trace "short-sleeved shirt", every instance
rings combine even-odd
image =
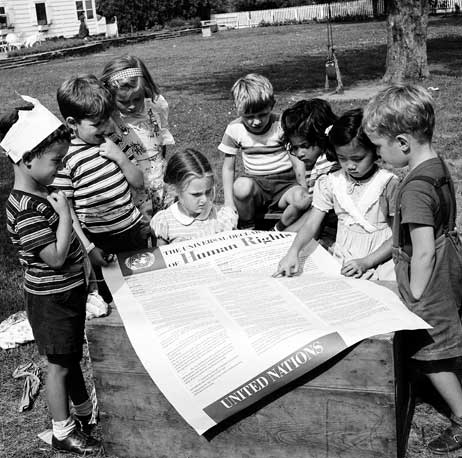
[[[338,162],[328,160],[325,154],[321,154],[316,161],[312,169],[307,171],[305,177],[309,195],[312,197],[316,181],[319,177],[328,173],[334,172],[340,169],[340,166]]]
[[[14,189],[10,193],[6,206],[7,222],[7,230],[12,243],[18,251],[19,261],[25,271],[24,289],[30,293],[38,295],[45,295],[64,292],[84,284],[83,257],[80,244],[74,231],[72,231],[71,242],[66,260],[61,269],[55,269],[47,265],[40,257],[39,253],[48,245],[56,242],[56,233],[59,222],[59,216],[47,200],[38,196]]]
[[[188,216],[181,212],[178,207],[178,203],[174,203],[170,207],[155,214],[151,221],[151,228],[155,235],[170,243],[180,242],[200,237],[213,235],[220,232],[235,229],[237,225],[238,216],[230,207],[223,207],[219,210],[214,206],[211,207],[209,213],[200,219]]]
[[[424,175],[434,179],[444,178],[445,172],[439,158],[432,158],[420,164],[409,173],[400,186],[402,193],[400,204],[401,225],[416,224],[434,227],[435,239],[442,233],[443,228],[442,224],[437,225],[437,217],[440,211],[440,201],[435,187],[429,183],[422,180],[412,180],[413,177]],[[405,251],[409,254],[411,253],[411,244],[409,231],[405,229],[403,243]],[[398,234],[394,233],[394,246],[398,246]],[[441,188],[444,193],[449,192],[446,185]],[[447,202],[451,202],[450,197],[447,195]]]
[[[286,171],[293,167],[283,141],[283,133],[278,115],[272,113],[271,116],[268,129],[263,133],[257,134],[248,131],[241,118],[236,119],[229,124],[226,129],[218,149],[225,154],[234,156],[241,152],[244,168],[246,173],[252,175],[266,175],[278,173]]]
[[[129,185],[122,171],[116,163],[104,157],[99,154],[99,146],[87,144],[78,139],[74,139],[63,159],[63,167],[57,174],[52,186],[63,191],[68,198],[72,200],[75,212],[82,226],[92,233],[119,233],[131,228],[140,221],[141,215],[133,201]],[[128,158],[133,161],[127,150]]]

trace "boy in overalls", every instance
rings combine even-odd
[[[409,167],[409,172],[401,184],[397,198],[393,234],[393,256],[400,295],[410,310],[428,322],[434,329],[409,332],[411,337],[407,343],[411,363],[415,369],[426,375],[451,410],[451,426],[428,444],[429,449],[435,454],[445,454],[462,447],[462,389],[455,372],[457,358],[462,356],[462,329],[459,312],[462,299],[462,278],[461,245],[455,229],[456,204],[453,184],[445,164],[434,150],[431,143],[435,120],[432,97],[424,88],[414,85],[396,85],[383,90],[370,101],[365,110],[363,126],[370,139],[377,147],[377,152],[383,161],[395,167]]]

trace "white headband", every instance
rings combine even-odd
[[[108,82],[111,84],[117,82],[118,80],[130,78],[135,77],[143,77],[143,73],[141,69],[142,68],[134,67],[133,68],[129,68],[119,71],[116,72],[109,77]]]
[[[36,99],[25,95],[20,95],[24,100],[34,105],[33,110],[18,110],[18,119],[9,130],[3,139],[0,145],[6,153],[13,161],[14,163],[18,163],[26,152],[30,151],[39,144],[64,123],[46,108]]]

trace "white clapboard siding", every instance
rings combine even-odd
[[[47,31],[43,32],[44,37],[53,37],[58,36],[71,37],[77,35],[79,31],[80,22],[77,16],[76,4],[75,0],[43,0],[46,5],[47,19],[50,24]],[[5,7],[9,22],[12,27],[11,31],[24,37],[39,32],[39,27],[38,29],[35,7],[36,0],[0,0],[0,6]],[[87,20],[87,26],[91,35],[105,32],[105,30],[101,30],[101,22],[99,28],[97,23],[96,14],[95,17]],[[95,12],[95,0],[92,0],[94,14]]]

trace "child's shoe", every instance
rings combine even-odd
[[[62,440],[58,440],[54,435],[52,438],[52,448],[56,450],[65,451],[74,453],[82,455],[86,455],[96,453],[101,450],[101,443],[95,439],[84,434],[78,429],[74,429],[71,434]]]
[[[433,453],[438,454],[446,454],[456,450],[462,448],[462,417],[456,417],[453,415],[451,415],[451,426],[446,429],[441,435],[429,443],[428,442],[428,447]]]
[[[75,415],[76,424],[78,429],[86,435],[89,436],[95,425],[94,423],[90,423],[92,416],[92,414],[90,414],[86,416],[81,416]]]

